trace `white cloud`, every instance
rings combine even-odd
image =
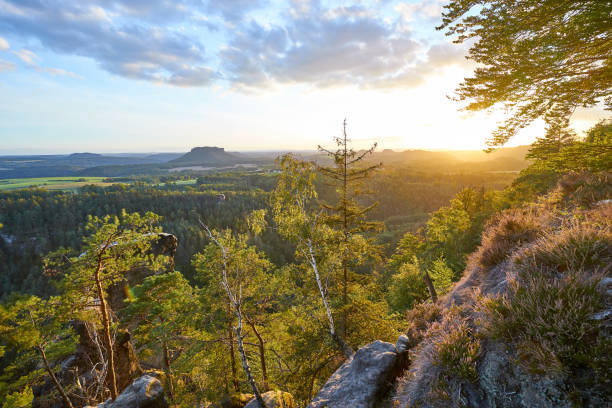
[[[9,44],[4,38],[0,37],[0,51],[5,51],[9,49],[10,48]]]
[[[24,49],[17,51],[13,51],[14,54],[21,60],[28,65],[32,66],[36,66],[35,60],[39,58],[38,57],[35,53],[31,51],[26,49]]]
[[[411,22],[419,18],[422,18],[430,20],[438,19],[441,15],[442,9],[440,0],[423,0],[418,3],[400,3],[394,7],[395,11],[399,13],[406,22]]]

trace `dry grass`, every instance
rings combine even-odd
[[[482,237],[482,243],[475,257],[483,268],[490,268],[502,262],[511,254],[513,250],[519,247],[535,240],[541,232],[545,229],[546,223],[541,217],[537,215],[533,209],[523,209],[521,210],[511,210],[505,211],[490,220],[486,227]]]
[[[574,223],[568,227],[563,227],[555,231],[545,233],[531,246],[522,249],[513,256],[513,262],[521,277],[533,271],[546,271],[556,273],[564,273],[570,271],[598,271],[602,272],[609,271],[612,264],[612,229],[603,226],[585,223]]]

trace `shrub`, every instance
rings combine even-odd
[[[491,219],[488,224],[483,234],[481,247],[478,253],[479,263],[486,268],[494,266],[505,260],[511,253],[513,249],[532,241],[541,233],[544,227],[542,220],[536,216],[534,212],[530,210],[508,210]]]
[[[445,377],[450,378],[457,377],[469,381],[475,381],[477,378],[477,362],[480,351],[480,343],[473,331],[465,320],[460,320],[452,327],[441,333],[434,343],[434,364],[439,366],[443,369]]]
[[[602,200],[608,199],[612,198],[612,173],[606,172],[593,173],[585,172],[579,173],[575,171],[564,176],[559,182],[559,191],[560,197],[566,206],[571,204],[588,207]]]
[[[423,338],[430,324],[441,317],[441,309],[439,305],[432,303],[419,303],[406,313],[406,318],[408,322],[408,327],[406,331],[406,334],[410,340],[409,348],[416,346]]]
[[[551,278],[547,274],[534,271],[519,282],[514,282],[513,287],[508,295],[500,298],[490,298],[484,301],[484,310],[490,319],[487,329],[494,338],[516,342],[520,364],[531,373],[538,374],[553,372],[573,375],[585,369],[590,369],[597,377],[596,382],[604,384],[611,380],[610,373],[610,357],[612,353],[612,343],[605,335],[601,323],[593,319],[594,314],[602,310],[604,306],[604,299],[598,288],[599,278],[578,272],[568,274],[560,278]]]
[[[562,228],[554,232],[548,232],[538,239],[535,244],[518,252],[513,258],[520,275],[536,270],[542,270],[561,273],[568,271],[589,271],[609,269],[612,262],[612,231],[608,228],[600,229],[592,226],[578,225]]]

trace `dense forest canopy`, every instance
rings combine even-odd
[[[507,158],[479,164],[452,161],[450,153],[359,150],[353,147],[345,122],[342,134],[309,158],[287,153],[261,168],[179,169],[175,175],[157,162],[96,167],[60,171],[100,172],[109,177],[104,186],[92,185],[61,191],[33,188],[0,191],[0,396],[3,408],[83,407],[114,400],[147,372],[164,392],[164,398],[175,407],[244,406],[249,400],[262,407],[269,390],[287,406],[306,406],[338,368],[354,362],[365,344],[386,344],[399,363],[393,374],[398,386],[391,391],[385,376],[376,402],[386,406],[477,407],[482,389],[503,389],[491,401],[528,397],[565,402],[563,406],[609,406],[612,387],[609,289],[612,260],[612,119],[601,119],[582,138],[571,129],[570,117],[577,107],[611,105],[611,1],[455,0],[446,5],[440,29],[471,45],[469,57],[481,65],[459,88],[458,95],[471,111],[506,106],[511,114],[488,142],[497,148],[538,117],[546,119],[547,130],[531,145],[519,172]],[[185,159],[165,157],[185,166],[237,159],[218,148],[195,148]],[[501,384],[482,383],[481,364],[494,353],[498,372],[503,370]],[[107,161],[95,155],[80,154],[70,159]],[[545,392],[524,391],[520,383],[544,387]],[[369,370],[357,367],[352,376]]]

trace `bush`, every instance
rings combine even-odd
[[[610,375],[612,344],[606,336],[600,322],[594,320],[593,316],[604,308],[604,299],[598,288],[600,278],[577,272],[568,274],[560,278],[551,279],[548,275],[533,271],[520,282],[515,281],[512,290],[507,296],[499,298],[490,298],[484,301],[484,310],[489,317],[488,329],[493,337],[505,341],[515,341],[519,357],[519,363],[532,374],[561,373],[572,376],[584,369],[589,369],[595,376],[598,383],[605,384],[612,379]]]
[[[593,226],[583,225],[573,225],[554,232],[549,232],[539,238],[533,246],[521,250],[512,258],[520,275],[539,270],[561,273],[569,271],[592,271],[609,269],[612,262],[612,231],[608,228],[601,229]]]
[[[599,201],[612,198],[612,173],[606,172],[593,173],[585,172],[579,173],[575,171],[564,176],[559,182],[559,186],[558,191],[561,199],[566,206],[572,204],[587,207],[591,206]]]
[[[406,318],[408,323],[408,327],[406,331],[406,334],[410,340],[409,348],[416,346],[423,338],[426,331],[431,323],[437,320],[441,317],[441,309],[438,304],[430,303],[419,303],[406,313]]]
[[[469,381],[476,381],[478,375],[477,368],[477,362],[480,352],[480,343],[473,331],[465,320],[461,320],[448,330],[442,332],[436,340],[434,344],[434,364],[440,366],[443,370],[446,377],[450,379],[454,377]]]
[[[535,240],[545,227],[542,220],[536,216],[534,212],[530,210],[508,210],[491,219],[488,224],[483,234],[481,247],[478,252],[478,256],[480,265],[487,268],[497,265],[506,259],[514,249],[534,240]]]

